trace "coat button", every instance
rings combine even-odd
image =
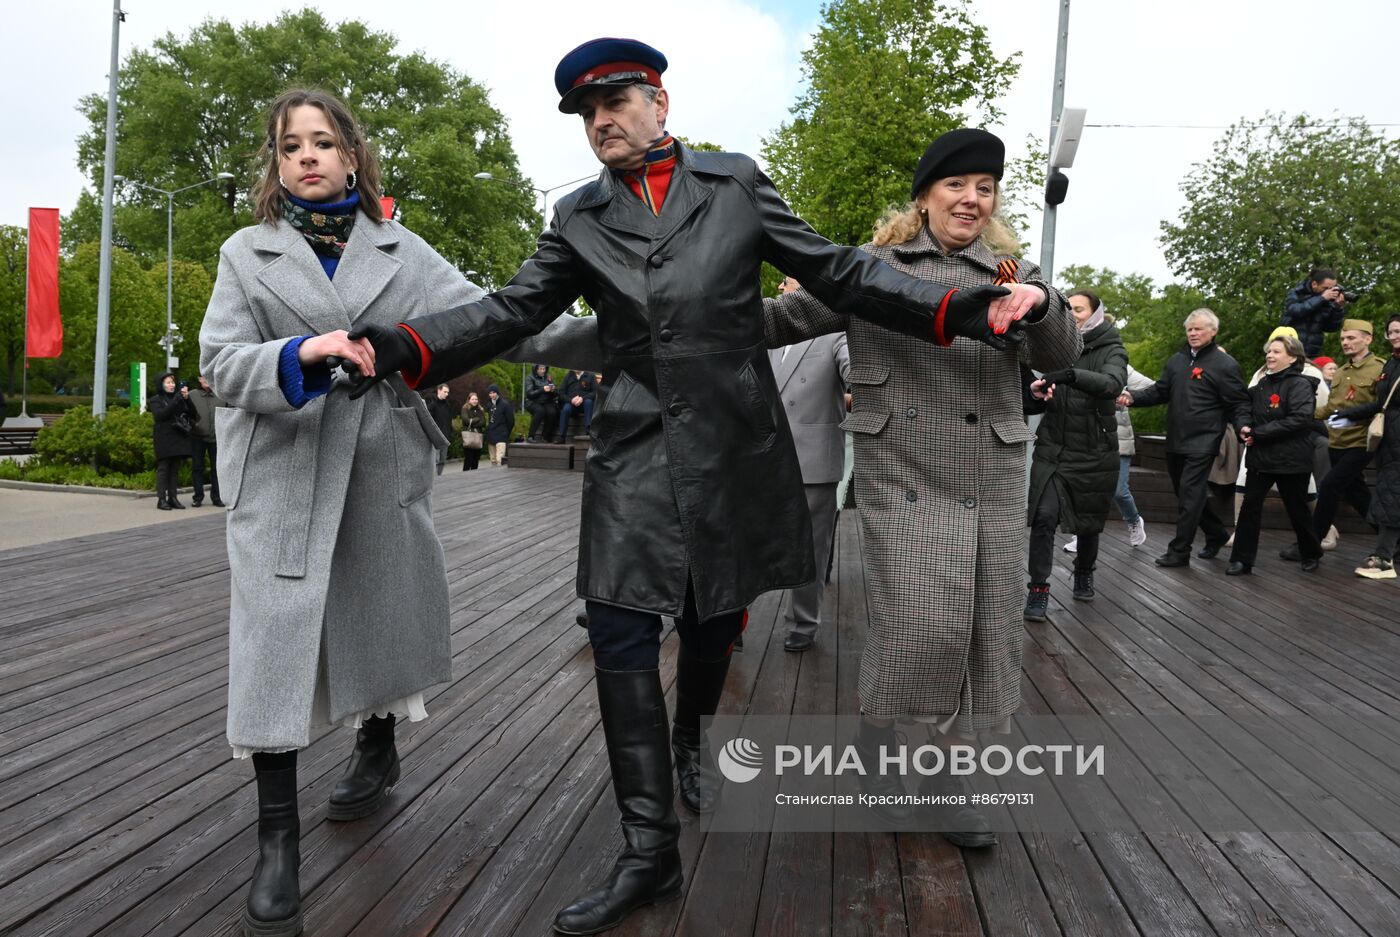
[[[683,404],[677,402],[671,404],[668,408],[669,416],[676,417],[680,416],[684,409]]]
[[[905,498],[910,502],[916,502],[918,498],[917,492],[913,490],[910,490],[906,492]]]
[[[975,413],[969,413],[964,416],[965,421],[969,424],[976,424],[979,419],[978,415]]]
[[[964,508],[973,509],[977,507],[978,501],[977,497],[968,497],[963,502]]]
[[[918,414],[917,408],[913,407],[909,407],[906,411],[906,417],[910,419],[915,419]]]
[[[648,259],[649,264],[654,268],[661,268],[665,262],[665,258],[659,255],[654,255]]]
[[[662,329],[658,334],[659,339],[663,342],[670,342],[674,336],[670,329]]]

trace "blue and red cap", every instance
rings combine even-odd
[[[564,113],[578,113],[578,100],[589,91],[599,87],[645,84],[661,87],[661,74],[669,65],[664,55],[653,47],[635,40],[619,38],[599,38],[579,45],[563,57],[556,68],[554,79],[560,97],[559,110]]]

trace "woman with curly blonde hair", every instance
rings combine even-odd
[[[1020,705],[1021,601],[1025,515],[1025,444],[1033,437],[1024,420],[1021,365],[1016,348],[1000,349],[959,338],[942,348],[830,312],[804,289],[765,302],[769,345],[783,345],[835,331],[847,331],[854,408],[842,427],[854,433],[856,502],[859,510],[870,617],[858,682],[863,720],[856,743],[868,765],[881,746],[895,746],[894,721],[927,722],[935,732],[969,735],[1006,726]],[[983,130],[961,129],[942,135],[928,147],[914,175],[909,204],[884,216],[865,250],[902,272],[962,289],[1001,283],[1033,310],[1023,318],[1022,355],[1037,370],[1053,371],[1073,366],[1082,346],[1065,298],[1039,276],[1038,268],[1014,256],[1020,247],[999,214],[1005,145]],[[990,846],[997,840],[985,818],[967,806],[938,817],[947,838],[960,846]],[[872,794],[904,794],[898,776],[871,774]],[[929,781],[941,791],[956,792],[959,781],[940,775]],[[908,820],[908,807],[883,811],[892,824]]]

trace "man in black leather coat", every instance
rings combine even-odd
[[[960,335],[1001,345],[1019,336],[1019,319],[1039,314],[1028,294],[994,286],[957,291],[906,276],[858,249],[833,245],[793,214],[751,158],[740,154],[693,152],[664,131],[670,101],[660,82],[665,56],[638,41],[607,39],[584,44],[563,59],[554,75],[563,113],[580,113],[590,144],[605,168],[596,181],[561,199],[535,253],[505,287],[467,306],[412,320],[396,329],[369,327],[351,334],[373,343],[376,376],[398,370],[415,386],[464,373],[542,329],[582,294],[595,311],[609,393],[593,418],[593,444],[585,473],[577,586],[586,603],[601,712],[626,845],[606,883],[561,911],[554,925],[560,933],[589,934],[616,925],[636,906],[678,894],[681,884],[664,696],[658,666],[662,616],[675,616],[680,637],[673,750],[683,803],[697,813],[713,809],[718,787],[700,731],[700,718],[715,712],[747,605],[762,592],[799,586],[815,578],[809,515],[793,444],[766,350],[759,275],[763,260],[794,276],[829,308],[942,345]]]

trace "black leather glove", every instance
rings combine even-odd
[[[1003,350],[1020,342],[1024,337],[1020,323],[1013,323],[1006,333],[999,335],[994,334],[988,323],[988,305],[995,298],[1009,294],[1010,290],[1002,286],[984,285],[955,291],[949,300],[944,313],[943,334],[949,339],[960,336],[980,341],[999,350]]]
[[[356,387],[349,399],[358,399],[368,392],[372,386],[397,372],[407,369],[416,374],[423,368],[417,344],[407,330],[394,326],[386,326],[375,324],[365,324],[353,328],[347,336],[350,340],[367,339],[375,350],[375,377],[366,379],[360,374],[358,368],[349,362],[341,362]]]
[[[1044,374],[1043,379],[1049,384],[1054,384],[1066,386],[1070,386],[1074,385],[1076,380],[1074,368],[1067,368],[1062,370],[1051,372]]]

